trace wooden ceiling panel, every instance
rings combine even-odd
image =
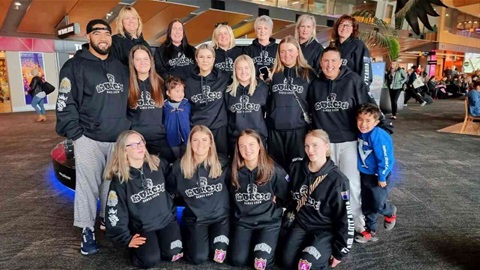
[[[81,30],[81,35],[86,35],[86,26],[90,20],[95,19],[105,19],[106,14],[111,11],[114,7],[118,5],[119,0],[90,1],[92,0],[79,0],[77,3],[69,13],[69,23],[79,23]],[[112,31],[115,32],[115,29],[112,25]]]
[[[209,9],[193,18],[185,24],[185,28],[190,44],[194,45],[194,46],[206,40],[210,40],[214,29],[215,24],[219,22],[228,22],[229,25],[232,26],[236,25],[245,20],[251,17],[251,15],[247,14],[238,13],[218,10]]]
[[[164,41],[165,37],[156,39],[158,34],[166,31],[171,20],[176,19],[176,18],[181,19],[188,16],[192,12],[199,8],[196,6],[183,5],[179,4],[165,3],[161,3],[168,5],[148,20],[144,19],[143,13],[138,12],[142,18],[143,22],[143,36],[149,43],[151,45],[159,44]],[[147,17],[149,13],[147,12],[145,17]]]
[[[8,12],[11,6],[11,4],[13,0],[3,0],[1,1],[0,2],[0,28],[2,27],[3,23]]]
[[[59,23],[69,12],[74,6],[78,0],[65,0],[61,1],[51,0],[32,0],[32,1],[25,14],[17,30],[19,32],[33,33],[44,34],[55,34],[55,28]]]

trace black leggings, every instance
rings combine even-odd
[[[425,101],[423,99],[421,96],[417,91],[417,90],[412,87],[407,87],[405,94],[404,104],[408,104],[407,103],[411,97],[412,97],[421,104]]]
[[[396,116],[398,105],[398,99],[402,90],[403,89],[389,89],[389,93],[390,97],[391,105],[392,116]]]

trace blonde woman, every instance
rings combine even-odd
[[[302,14],[298,19],[296,24],[295,33],[295,37],[299,42],[303,54],[309,65],[317,72],[320,70],[320,61],[322,52],[324,48],[316,39],[316,21],[314,16],[307,14]]]
[[[293,159],[297,158],[301,158],[305,155],[302,150],[304,138],[310,124],[310,120],[308,114],[307,92],[310,82],[316,77],[315,73],[304,58],[298,41],[292,36],[287,36],[281,40],[277,54],[277,60],[273,68],[273,75],[270,90],[270,95],[267,116],[267,125],[269,129],[268,142],[268,149],[270,154],[283,168],[288,169]]]
[[[268,85],[261,80],[257,80],[255,76],[255,68],[252,59],[247,55],[241,55],[235,60],[233,74],[233,82],[228,87],[225,99],[227,109],[229,146],[232,154],[237,137],[244,129],[252,129],[256,131],[261,135],[264,144],[268,136],[268,133],[264,118],[266,105],[268,96]]]
[[[229,198],[227,186],[227,176],[228,160],[218,157],[212,132],[205,126],[199,125],[193,127],[189,136],[184,156],[173,164],[172,172],[168,180],[168,184],[179,196],[183,198],[186,204],[182,219],[186,232],[185,251],[186,259],[193,264],[201,264],[211,258],[218,263],[223,263],[226,257],[229,240]]]
[[[145,140],[141,134],[132,130],[121,132],[116,142],[112,156],[104,174],[105,179],[112,179],[106,207],[106,218],[107,236],[116,243],[129,248],[133,265],[140,268],[150,268],[155,266],[160,260],[175,261],[183,257],[181,234],[176,218],[176,210],[171,197],[165,186],[165,180],[169,165],[166,161],[148,153],[145,146]]]
[[[41,79],[42,75],[37,68],[33,68],[30,72],[32,76],[33,76],[29,85],[29,91],[25,94],[30,93],[32,98],[31,105],[35,110],[38,115],[36,122],[47,121],[45,108],[44,106],[46,94],[42,89],[43,80]]]
[[[231,77],[233,70],[233,64],[235,60],[238,56],[242,54],[242,49],[236,46],[235,42],[235,38],[231,27],[225,22],[216,24],[212,37],[212,41],[211,45],[215,50],[215,66],[216,68],[225,72]]]
[[[111,55],[115,57],[121,61],[127,68],[129,64],[128,59],[130,51],[135,45],[143,45],[149,49],[151,48],[148,43],[144,39],[142,33],[142,28],[143,24],[141,19],[134,7],[128,6],[124,6],[120,11],[115,21],[117,27],[116,34],[112,36],[112,42]]]

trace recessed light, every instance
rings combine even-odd
[[[19,2],[14,2],[14,8],[15,10],[19,10],[19,9],[22,4]]]

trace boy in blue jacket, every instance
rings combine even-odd
[[[166,93],[168,97],[167,101],[165,103],[163,115],[163,123],[166,129],[167,141],[177,159],[181,157],[184,154],[190,131],[190,120],[191,106],[187,99],[184,98],[185,94],[184,90],[185,84],[181,79],[171,76],[165,81]]]
[[[384,226],[386,230],[390,230],[395,226],[397,209],[394,205],[387,203],[388,193],[387,186],[392,168],[394,163],[393,144],[392,139],[388,133],[377,126],[381,114],[380,109],[375,105],[370,103],[366,103],[361,105],[357,112],[357,126],[361,134],[358,139],[358,166],[361,176],[361,189],[362,211],[365,216],[366,230],[355,237],[355,241],[359,243],[366,243],[370,241],[377,241],[378,239],[375,235],[377,231],[377,213],[385,216]]]

